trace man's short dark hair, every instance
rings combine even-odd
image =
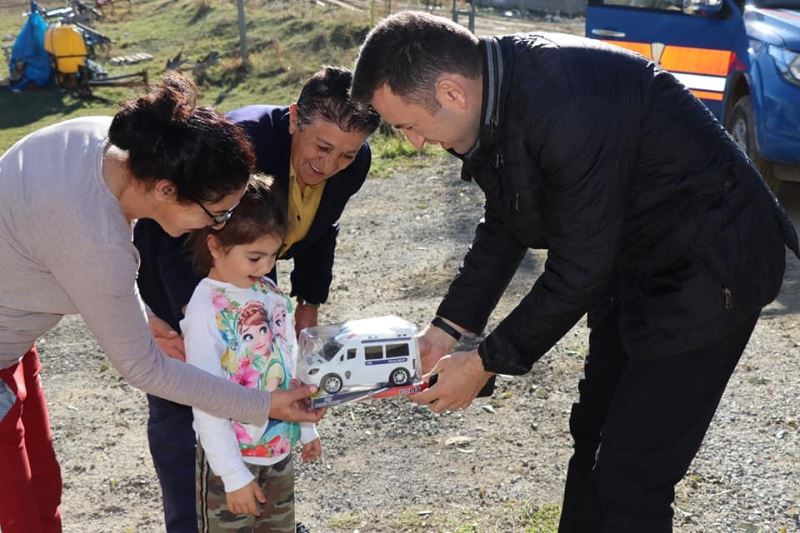
[[[349,94],[353,74],[347,69],[329,66],[325,66],[304,84],[297,101],[298,121],[300,125],[308,125],[318,120],[322,120],[335,124],[342,130],[348,132],[354,131],[369,135],[376,130],[380,122],[380,118],[376,111],[368,104],[360,104],[352,101]]]
[[[447,19],[421,12],[405,11],[385,18],[368,34],[362,46],[355,66],[351,94],[354,101],[369,102],[380,87],[386,83],[393,93],[410,102],[423,104],[435,112],[439,105],[435,97],[436,80],[444,73],[459,74],[471,79],[477,79],[481,73],[481,62],[478,39],[464,27]]]

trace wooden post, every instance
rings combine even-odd
[[[246,25],[244,5],[244,0],[237,0],[238,24],[239,26],[240,42],[242,65],[249,65],[249,55],[247,42]]]

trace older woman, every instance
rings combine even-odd
[[[348,201],[363,185],[370,167],[371,155],[366,139],[379,125],[379,117],[371,108],[352,104],[348,93],[352,77],[350,70],[326,66],[305,83],[296,102],[288,106],[252,105],[231,112],[227,115],[246,132],[255,150],[257,171],[272,174],[287,199],[291,227],[280,253],[280,259],[294,259],[294,268],[291,274],[291,294],[297,298],[296,323],[298,330],[317,324],[318,307],[327,300],[331,282],[339,219]],[[193,476],[194,440],[191,409],[152,395],[148,398],[150,410],[148,433],[152,457],[161,483],[166,525],[170,533],[196,531]],[[155,313],[177,329],[183,309],[199,279],[192,276],[190,262],[183,252],[183,240],[171,237],[155,224],[143,220],[135,229],[135,243],[142,255],[142,269],[138,281],[142,296]]]
[[[123,379],[144,391],[228,417],[264,424],[269,417],[296,420],[317,420],[321,413],[307,411],[299,401],[309,390],[267,394],[231,383],[164,356],[153,337],[144,308],[134,286],[140,260],[131,240],[134,219],[153,218],[169,235],[178,236],[190,230],[225,223],[238,202],[252,171],[253,153],[241,130],[215,111],[197,106],[195,85],[180,76],[170,76],[148,94],[125,104],[116,117],[85,117],[46,127],[22,139],[0,158],[0,414],[0,528],[4,533],[60,531],[61,481],[38,372],[40,364],[34,342],[67,314],[80,314]]]

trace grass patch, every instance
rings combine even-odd
[[[294,101],[303,82],[324,64],[352,66],[357,53],[357,47],[369,29],[365,14],[330,5],[286,0],[250,0],[246,5],[250,66],[242,65],[239,48],[236,3],[225,0],[141,0],[129,5],[121,3],[94,27],[114,41],[107,51],[98,51],[97,61],[105,66],[111,76],[147,69],[151,80],[160,78],[168,60],[180,53],[184,69],[189,71],[194,64],[212,51],[219,53],[219,62],[209,68],[198,82],[202,91],[201,103],[215,106],[223,112],[252,103],[288,104]],[[114,114],[120,102],[142,92],[142,88],[95,88],[95,94],[111,102],[81,99],[52,87],[14,93],[0,89],[0,154],[25,135],[46,125],[83,115]],[[20,15],[26,8],[21,6],[18,12],[3,11],[14,16],[0,16],[0,35],[10,44],[26,20]],[[155,56],[152,60],[135,65],[113,66],[107,62],[113,56],[130,54],[144,51]],[[53,8],[57,2],[52,0],[45,5]]]
[[[373,154],[371,175],[377,177],[386,176],[401,169],[420,168],[438,163],[443,159],[451,157],[448,153],[439,148],[426,145],[422,151],[417,151],[402,134],[394,132],[386,132],[383,127],[370,138],[370,144]]]
[[[239,38],[235,3],[224,0],[141,0],[128,7],[123,3],[96,24],[96,29],[112,39],[113,45],[96,58],[112,76],[147,69],[151,80],[158,79],[168,61],[180,54],[186,72],[211,51],[219,52],[219,61],[195,79],[202,91],[201,104],[214,106],[224,112],[253,103],[289,104],[294,101],[303,82],[324,64],[351,66],[370,27],[364,14],[326,5],[285,0],[250,0],[246,5],[249,56],[249,64],[244,64],[239,53]],[[113,115],[121,102],[142,92],[142,88],[96,88],[94,93],[105,100],[83,99],[53,87],[14,92],[0,91],[0,154],[25,135],[47,125],[84,115]],[[420,153],[400,134],[384,126],[370,140],[373,153],[372,176],[381,176],[404,169],[429,166],[449,156],[437,147],[427,147]],[[106,63],[112,56],[133,54],[138,52],[151,53],[155,59],[140,64],[114,67]],[[24,18],[2,16],[0,35],[14,36],[22,26]]]
[[[560,505],[549,504],[539,507],[534,507],[522,518],[525,525],[525,533],[557,533],[560,516]]]
[[[485,531],[515,531],[529,533],[556,533],[560,514],[560,507],[555,504],[538,505],[529,500],[513,500],[501,504],[471,505],[460,505],[452,504],[440,506],[426,507],[416,505],[403,508],[381,511],[371,510],[338,514],[328,519],[326,526],[337,532],[348,533],[369,525],[369,531],[402,531],[406,533],[427,533],[431,531],[453,533],[477,533]]]

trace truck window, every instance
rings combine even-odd
[[[374,360],[383,358],[383,347],[379,345],[377,346],[365,346],[364,351],[365,349],[365,360]]]
[[[638,9],[657,10],[673,11],[682,12],[683,4],[683,0],[601,0],[595,5],[626,7]]]
[[[347,358],[348,360],[355,359],[356,355],[356,349],[354,348],[352,348],[347,350]]]
[[[400,344],[386,344],[386,358],[409,356],[410,352],[408,343],[404,343]]]

